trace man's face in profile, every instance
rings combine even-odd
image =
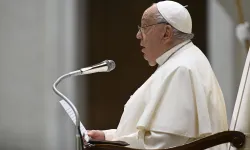
[[[140,46],[142,47],[141,51],[142,51],[144,55],[144,59],[147,60],[150,66],[155,66],[156,64],[156,59],[160,56],[162,49],[163,46],[164,48],[163,37],[165,32],[164,31],[164,26],[166,26],[166,24],[162,23],[158,23],[156,18],[155,15],[157,11],[156,5],[153,5],[147,9],[144,13],[141,20],[141,26],[137,27],[139,28],[137,33],[136,38],[140,40]]]

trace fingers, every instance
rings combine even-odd
[[[88,130],[87,132],[88,136],[92,137],[92,139],[94,135],[95,137],[96,131],[97,130]]]

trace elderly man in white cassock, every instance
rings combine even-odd
[[[125,105],[123,114],[117,129],[103,130],[105,131],[95,130],[88,131],[89,136],[94,139],[103,140],[120,140],[129,143],[129,147],[144,149],[159,149],[172,147],[182,145],[215,133],[228,130],[225,104],[222,92],[208,60],[199,48],[194,45],[191,41],[193,37],[192,30],[192,22],[191,17],[186,8],[177,2],[169,1],[162,1],[149,7],[144,13],[141,20],[141,25],[136,36],[140,41],[145,60],[147,60],[150,66],[158,65],[157,69],[145,83],[133,94]],[[225,150],[227,145],[219,145],[209,150]]]

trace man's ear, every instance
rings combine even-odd
[[[168,40],[172,38],[173,34],[173,30],[171,26],[169,25],[165,25],[164,28],[164,33],[163,38],[164,40]]]

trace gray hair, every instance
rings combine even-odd
[[[191,40],[194,36],[194,34],[192,33],[190,34],[182,32],[178,30],[168,23],[162,15],[157,11],[157,14],[156,12],[155,17],[158,23],[166,23],[170,25],[173,29],[173,35],[175,39],[186,41],[187,40]]]

